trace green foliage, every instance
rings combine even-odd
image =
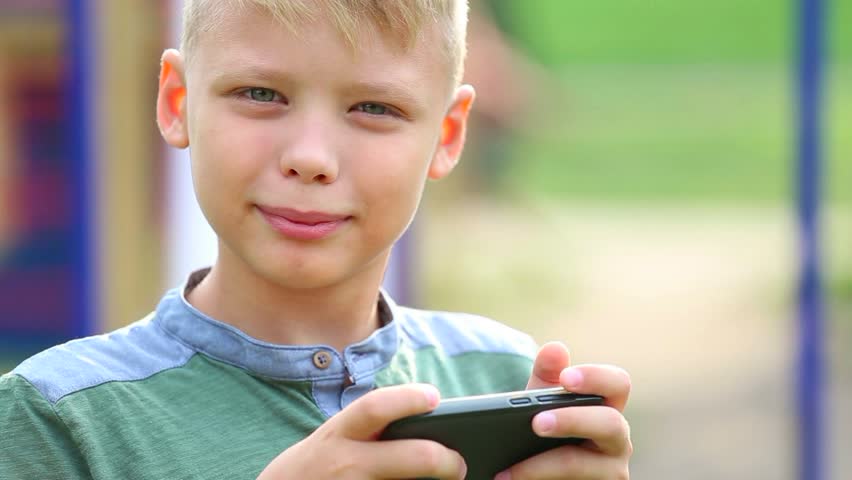
[[[788,64],[791,60],[796,24],[795,2],[772,0],[718,0],[710,2],[691,2],[679,0],[604,0],[590,1],[568,0],[492,0],[491,4],[500,24],[518,38],[533,56],[548,65],[583,64],[677,64],[760,63]],[[831,34],[829,39],[833,55],[848,62],[852,51],[852,2],[830,2],[827,21]]]

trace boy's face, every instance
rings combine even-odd
[[[427,177],[439,178],[450,172],[459,157],[464,138],[464,126],[474,93],[469,86],[451,91],[449,67],[439,48],[438,32],[430,32],[405,53],[373,31],[363,34],[355,53],[324,20],[305,27],[298,37],[259,13],[234,14],[200,37],[188,66],[175,50],[165,53],[158,102],[158,123],[167,142],[180,148],[191,144],[194,185],[202,211],[219,237],[220,261],[288,288],[310,288],[330,286],[362,273],[383,271],[390,248],[408,225],[416,209]]]

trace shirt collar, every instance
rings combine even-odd
[[[212,318],[192,306],[186,299],[185,294],[197,285],[210,269],[195,271],[183,287],[171,290],[164,296],[157,308],[155,321],[167,332],[194,350],[213,358],[263,376],[284,380],[303,380],[311,381],[350,378],[356,382],[361,378],[368,377],[388,364],[396,352],[400,341],[398,307],[383,289],[379,295],[379,314],[383,325],[364,340],[350,345],[342,353],[327,345],[284,345],[269,343],[253,338],[235,327]],[[327,362],[317,361],[323,357]]]

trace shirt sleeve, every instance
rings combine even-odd
[[[24,378],[15,374],[0,375],[0,479],[86,479],[91,478],[87,465],[67,426],[57,414],[52,406],[33,385]]]

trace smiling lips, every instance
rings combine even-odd
[[[288,237],[299,240],[316,240],[328,236],[349,220],[350,216],[329,214],[320,212],[303,212],[291,209],[257,206],[258,210],[269,224],[277,231]]]

